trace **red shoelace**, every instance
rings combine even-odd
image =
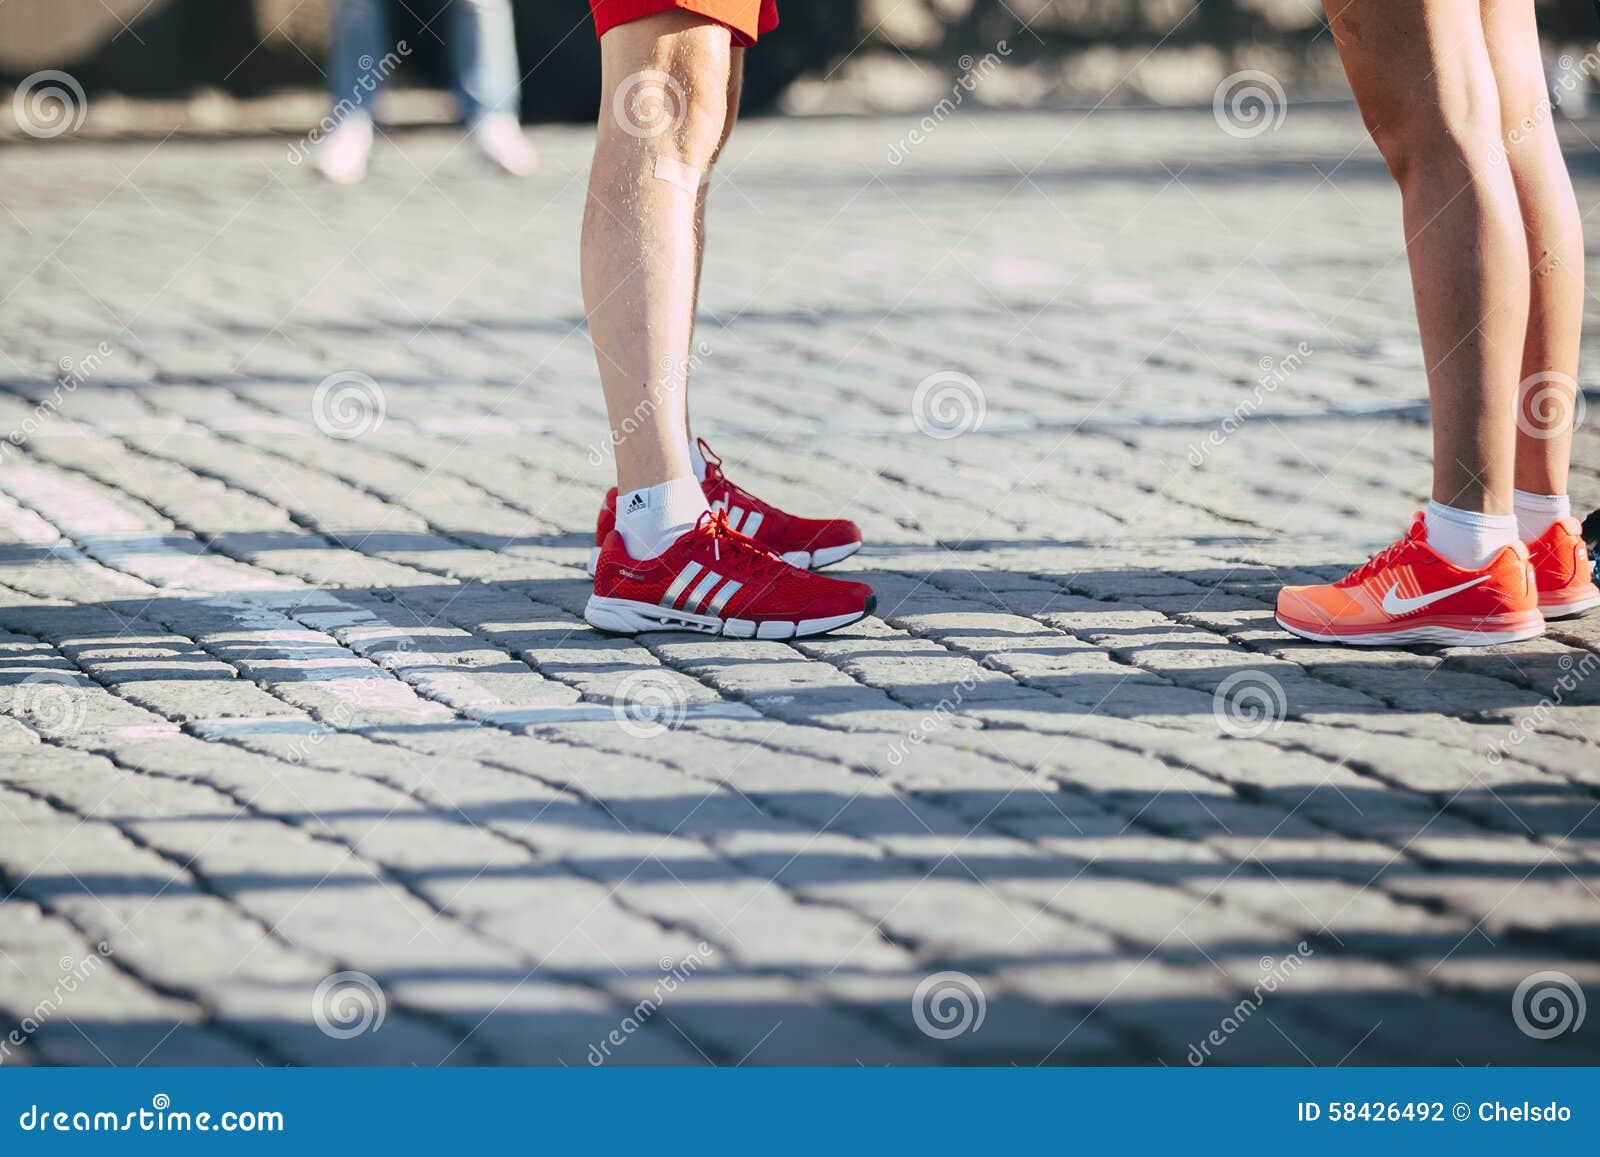
[[[713,482],[740,499],[747,508],[757,505],[764,506],[756,497],[727,478],[722,468],[722,459],[711,451],[703,439],[697,439],[698,447],[707,464],[707,473],[706,482]]]
[[[1405,548],[1409,547],[1418,536],[1422,521],[1419,517],[1402,537],[1370,558],[1350,573],[1339,585],[1355,585],[1374,575],[1394,562]]]
[[[705,511],[697,520],[695,532],[709,534],[712,539],[714,558],[721,562],[721,547],[725,543],[735,550],[744,552],[748,556],[747,563],[755,575],[776,574],[793,568],[781,558],[769,551],[754,540],[732,529],[724,509]]]

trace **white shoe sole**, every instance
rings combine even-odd
[[[1541,613],[1546,620],[1554,620],[1570,618],[1580,616],[1588,611],[1600,606],[1600,595],[1593,595],[1572,603],[1540,608]]]
[[[583,617],[592,626],[607,633],[628,635],[658,631],[685,631],[739,638],[778,640],[823,634],[852,624],[866,617],[871,608],[858,613],[797,621],[754,621],[692,614],[641,602],[590,595]]]
[[[785,553],[781,557],[791,565],[804,569],[817,570],[833,564],[856,553],[862,546],[860,540],[834,547],[819,549],[815,551],[798,551]]]
[[[1453,646],[1491,646],[1525,641],[1544,635],[1543,623],[1523,628],[1497,632],[1469,630],[1438,626],[1418,626],[1392,631],[1353,635],[1341,635],[1320,633],[1293,626],[1278,617],[1278,625],[1293,635],[1315,641],[1357,646],[1428,645]]]
[[[859,541],[829,548],[825,548],[812,552],[800,551],[787,553],[781,556],[785,562],[802,569],[819,569],[831,565],[858,552],[863,544]],[[592,547],[586,563],[586,573],[591,577],[595,576],[600,555],[600,547]]]

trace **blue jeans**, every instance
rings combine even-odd
[[[518,114],[520,98],[519,73],[510,0],[451,0],[448,40],[453,86],[465,119],[470,126],[492,112]],[[351,109],[337,107],[343,102],[370,112],[370,102],[389,74],[409,53],[390,41],[389,0],[339,0],[335,11],[330,90],[336,106],[336,119],[342,119]]]

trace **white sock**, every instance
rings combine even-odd
[[[709,509],[698,479],[678,478],[665,483],[620,494],[617,503],[617,529],[630,556],[639,560],[655,558],[666,551],[678,538],[694,528],[700,516]]]
[[[689,454],[694,474],[698,480],[704,481],[707,473],[707,462],[700,450],[698,442],[691,434],[689,440]]]
[[[1569,495],[1545,495],[1515,489],[1513,507],[1520,538],[1525,542],[1530,542],[1542,535],[1556,520],[1571,516],[1571,501]]]
[[[1465,569],[1480,569],[1503,548],[1519,541],[1516,515],[1494,515],[1460,509],[1431,500],[1424,514],[1428,545],[1453,565]]]

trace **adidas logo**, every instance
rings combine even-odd
[[[627,505],[625,512],[630,514],[646,509],[648,505],[646,498],[642,493],[636,491]]]

